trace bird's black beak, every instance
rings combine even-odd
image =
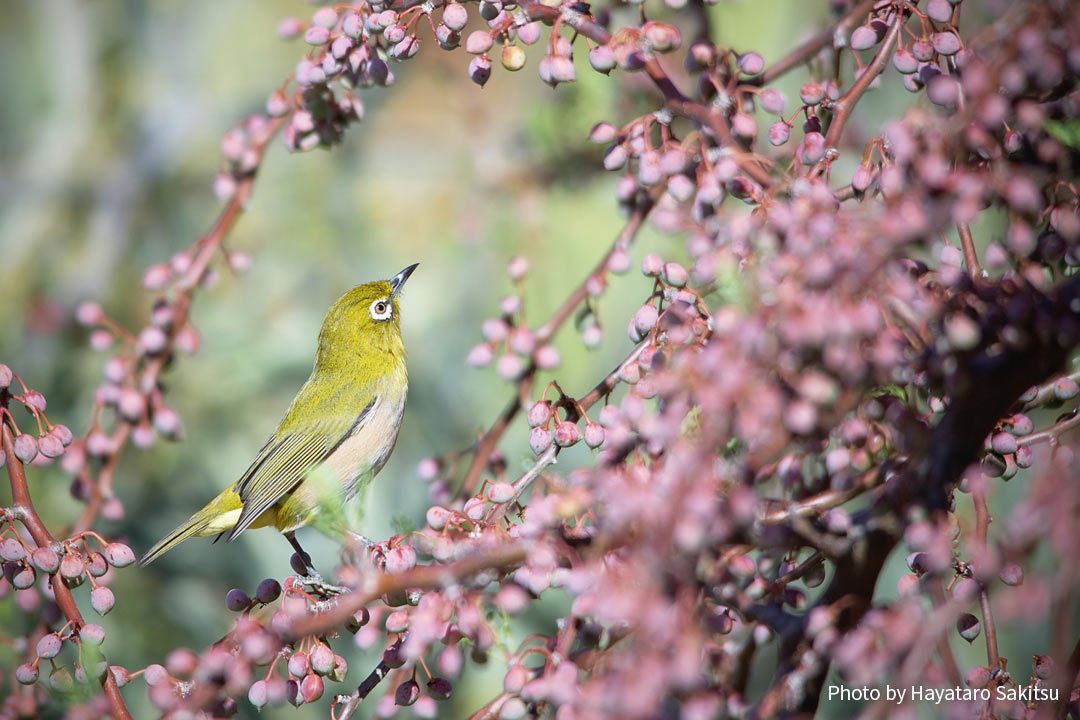
[[[392,288],[391,299],[395,298],[398,295],[406,281],[418,266],[418,262],[407,267],[389,280]]]

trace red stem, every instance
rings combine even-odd
[[[28,487],[23,464],[14,453],[14,439],[10,426],[5,422],[0,424],[0,433],[2,433],[2,444],[6,454],[8,472],[12,493],[13,507],[19,519],[27,529],[38,547],[51,547],[56,545],[56,541],[49,532],[35,510]],[[59,570],[50,576],[50,581],[57,604],[76,632],[83,627],[85,623],[70,590],[59,576]],[[131,716],[127,709],[113,675],[110,671],[106,671],[101,681],[105,693],[109,701],[114,717],[120,720],[131,720]]]

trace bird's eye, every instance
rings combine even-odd
[[[373,319],[378,320],[386,320],[392,313],[392,309],[389,303],[384,299],[374,301],[369,309]]]

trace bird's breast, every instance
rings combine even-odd
[[[382,394],[378,397],[367,418],[325,461],[325,465],[335,473],[343,485],[347,499],[352,497],[363,480],[373,478],[386,463],[396,443],[405,405],[406,393],[404,388],[399,392]]]

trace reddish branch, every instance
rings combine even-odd
[[[972,492],[976,515],[976,537],[980,550],[984,553],[988,552],[988,530],[991,520],[987,501],[985,484],[979,482],[977,487]],[[997,663],[999,657],[995,623],[988,593],[985,587],[980,586],[980,601],[987,651],[987,661],[989,667]]]
[[[31,499],[23,465],[15,453],[13,433],[6,422],[0,422],[0,432],[2,436],[2,445],[7,457],[8,474],[11,487],[14,510],[38,547],[49,548],[57,544],[38,515]],[[58,570],[50,575],[50,583],[57,604],[76,632],[86,624],[75,602],[70,590],[60,577]],[[131,716],[127,709],[112,672],[106,671],[101,678],[101,683],[110,704],[114,717],[120,720],[131,720]]]
[[[957,227],[968,272],[973,281],[977,281],[983,278],[983,270],[979,261],[969,224],[963,223],[959,223]]]
[[[826,137],[826,148],[837,148],[846,124],[854,108],[873,81],[884,69],[895,46],[901,29],[906,19],[905,13],[898,10],[896,16],[872,61],[854,84],[834,105],[834,112]]]

